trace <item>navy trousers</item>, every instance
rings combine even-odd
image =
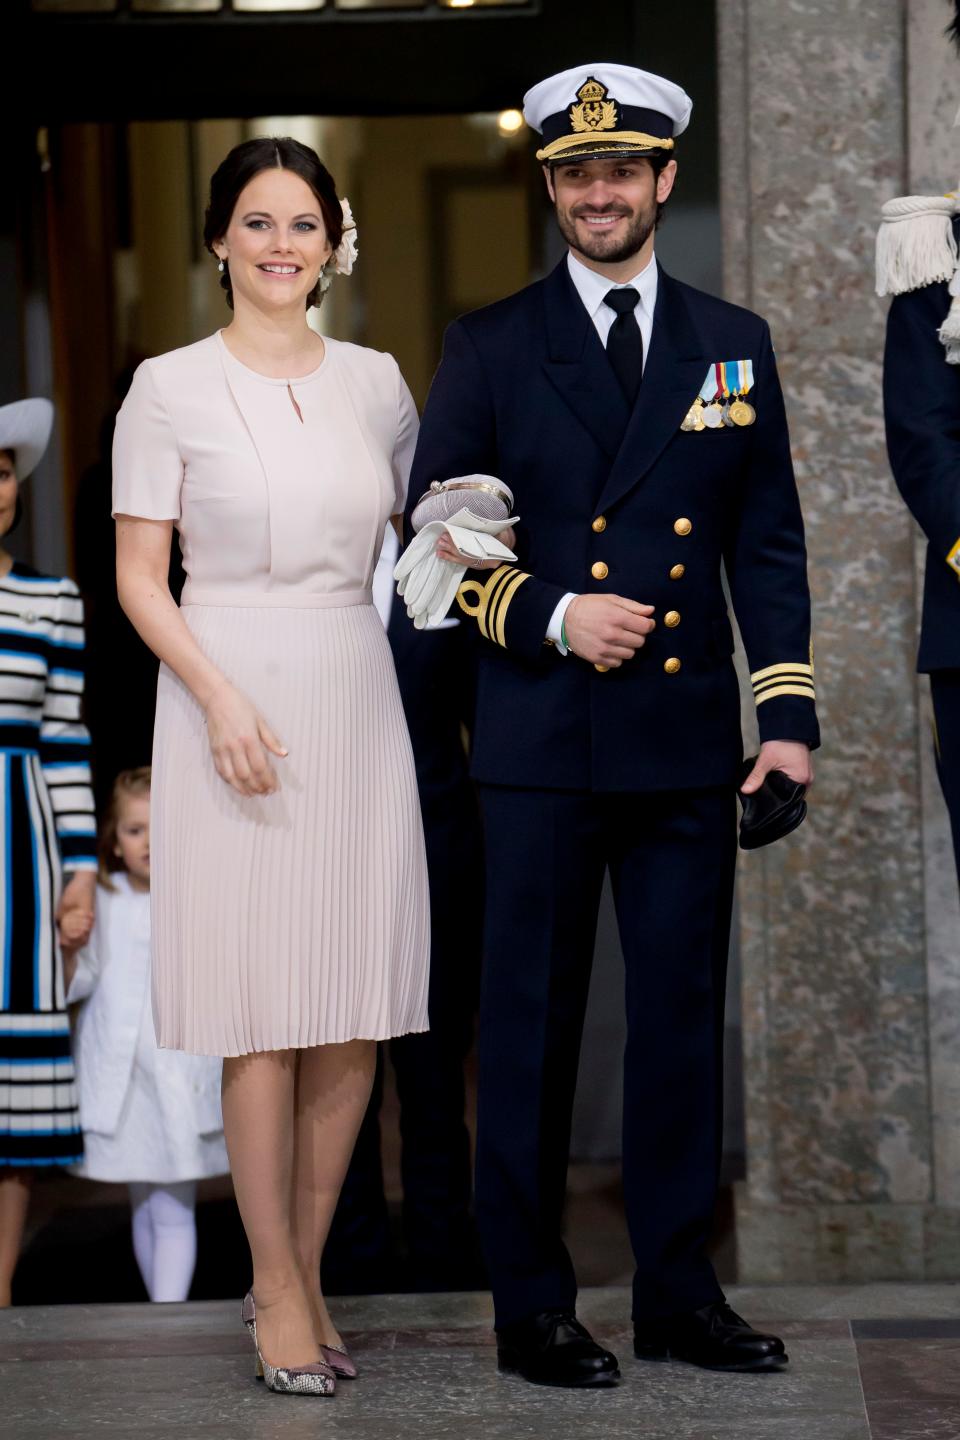
[[[701,1307],[723,1296],[705,1251],[716,1195],[721,1146],[723,1005],[736,850],[735,791],[731,788],[636,794],[599,794],[482,786],[487,880],[485,947],[481,994],[476,1212],[499,1327],[548,1309],[575,1304],[576,1277],[561,1235],[573,1101],[604,871],[609,867],[625,963],[627,1040],[624,1062],[623,1171],[626,1213],[635,1260],[632,1315],[639,1320]]]
[[[940,670],[931,673],[930,678],[936,729],[936,750],[938,774],[950,817],[958,877],[960,883],[960,670]]]

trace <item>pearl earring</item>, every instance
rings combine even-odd
[[[218,269],[219,273],[223,273],[225,269],[225,262],[221,258],[218,264]]]

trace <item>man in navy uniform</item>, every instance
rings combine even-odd
[[[878,241],[878,293],[895,293],[887,319],[883,390],[888,454],[897,486],[928,541],[918,670],[929,675],[935,723],[935,750],[939,777],[950,816],[958,874],[960,880],[960,264],[960,198],[956,195],[899,199],[884,205],[884,225]],[[934,226],[940,231],[940,245],[931,243]]]
[[[627,1038],[623,1122],[623,1188],[636,1269],[633,1291],[635,1353],[731,1370],[776,1369],[787,1360],[779,1338],[757,1334],[728,1307],[704,1250],[715,1200],[720,1152],[722,1009],[734,873],[736,792],[743,756],[733,637],[720,575],[723,562],[751,666],[762,744],[748,790],[773,768],[808,783],[811,748],[818,743],[803,530],[770,335],[762,319],[668,278],[653,257],[655,226],[675,180],[674,139],[686,126],[692,104],[678,85],[634,68],[597,62],[549,78],[526,94],[525,117],[543,137],[537,154],[569,253],[545,280],[451,324],[425,410],[410,491],[413,500],[433,482],[477,472],[502,477],[515,496],[517,562],[464,582],[457,597],[483,636],[472,763],[484,814],[488,890],[481,1000],[477,1217],[494,1296],[500,1368],[542,1383],[601,1386],[619,1378],[618,1362],[575,1319],[576,1281],[561,1231],[572,1106],[601,885],[610,870],[626,967]]]

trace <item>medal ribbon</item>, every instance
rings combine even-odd
[[[703,384],[699,392],[699,398],[707,405],[720,395],[746,395],[753,387],[754,382],[753,363],[751,359],[715,362],[710,366]]]
[[[717,395],[717,388],[716,367],[712,364],[708,369],[706,377],[699,391],[699,398],[706,404],[710,403]]]
[[[752,389],[754,381],[752,360],[730,360],[717,364],[717,370],[725,393],[744,396]]]
[[[748,359],[736,362],[738,369],[738,388],[741,394],[745,396],[753,387],[753,361]]]

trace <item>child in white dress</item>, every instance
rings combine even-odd
[[[146,767],[121,773],[116,781],[101,832],[96,917],[91,938],[72,963],[65,959],[69,1003],[84,1000],[76,1026],[75,1057],[86,1158],[74,1171],[89,1179],[128,1183],[131,1201],[134,1252],[151,1301],[186,1300],[196,1262],[195,1185],[201,1177],[227,1173],[229,1166],[223,1137],[220,1104],[221,1060],[157,1048],[150,986],[150,862],[149,839],[150,769]]]

